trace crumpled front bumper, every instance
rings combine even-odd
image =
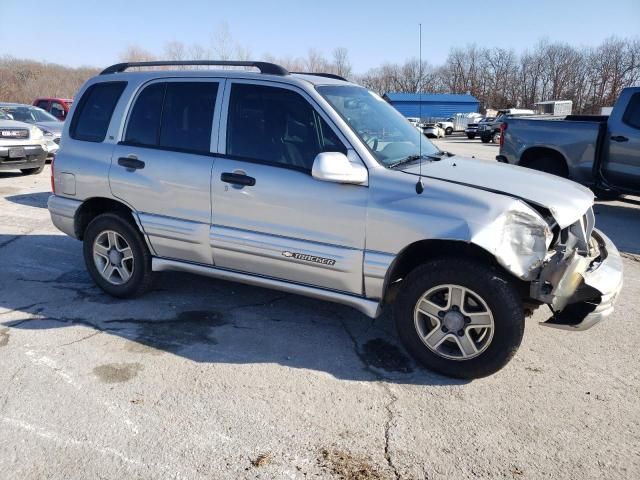
[[[571,271],[565,271],[563,280],[570,275],[579,275],[582,281],[566,300],[566,306],[559,311],[554,312],[552,317],[541,324],[548,326],[568,330],[586,330],[607,317],[613,312],[615,301],[622,287],[623,281],[623,266],[622,259],[617,249],[611,240],[599,230],[594,229],[592,235],[597,242],[600,250],[600,257],[595,260],[583,272]]]

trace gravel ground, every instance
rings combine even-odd
[[[162,273],[153,292],[135,301],[117,301],[101,293],[91,282],[83,266],[81,243],[60,234],[50,222],[46,207],[49,185],[49,171],[31,178],[0,172],[0,475],[3,479],[176,478],[194,479],[283,478],[409,479],[502,478],[628,479],[640,477],[640,379],[637,350],[640,334],[635,324],[640,318],[640,202],[636,197],[597,205],[597,222],[625,253],[625,286],[613,317],[585,333],[570,333],[539,326],[540,313],[529,320],[520,352],[504,370],[489,378],[465,383],[433,374],[415,365],[399,345],[388,314],[374,321],[346,307],[267,290],[182,274]],[[439,141],[443,149],[489,159],[495,157],[495,147],[455,137]]]

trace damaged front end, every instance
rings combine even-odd
[[[581,219],[568,227],[560,230],[540,270],[539,277],[531,282],[530,295],[533,300],[549,305],[552,315],[543,325],[570,330],[586,330],[612,313],[615,300],[622,287],[623,275],[622,260],[614,244],[601,232],[595,229],[593,211],[590,209]]]

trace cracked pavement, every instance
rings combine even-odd
[[[613,318],[585,333],[570,333],[539,326],[540,312],[529,320],[520,352],[505,369],[492,377],[468,383],[445,378],[418,367],[400,346],[388,313],[374,321],[347,307],[263,289],[176,273],[161,273],[151,294],[127,302],[108,297],[93,285],[84,269],[81,243],[62,235],[51,225],[46,207],[49,185],[48,167],[42,175],[26,177],[0,172],[0,470],[2,479],[171,478],[199,479],[278,478],[415,479],[485,478],[636,478],[640,476],[640,378],[637,355],[640,331],[635,324],[640,318],[640,199],[598,204],[596,222],[624,252],[625,284]],[[455,151],[456,143],[442,148]]]

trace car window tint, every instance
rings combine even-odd
[[[84,94],[73,118],[70,128],[70,136],[77,140],[96,142],[103,142],[115,107],[127,83],[125,82],[104,82],[90,86]]]
[[[346,153],[345,147],[329,126],[302,96],[288,89],[256,85],[234,84],[231,91],[227,132],[227,154],[240,157],[309,170],[312,166],[315,156],[321,151],[339,151]]]
[[[129,119],[125,137],[125,141],[132,144],[154,146],[158,144],[158,140],[160,128],[160,121],[162,110],[162,104],[165,91],[166,83],[155,83],[145,88],[139,95],[136,100]]]
[[[40,100],[42,101],[38,101],[36,106],[37,106],[46,110],[48,106],[48,101],[44,100]]]
[[[172,82],[167,84],[162,114],[159,145],[163,147],[203,152],[210,152],[210,146],[213,116],[218,88],[218,84],[213,82]]]
[[[630,126],[637,129],[640,129],[640,93],[635,93],[631,98],[629,103],[626,109],[623,117],[623,121]]]

